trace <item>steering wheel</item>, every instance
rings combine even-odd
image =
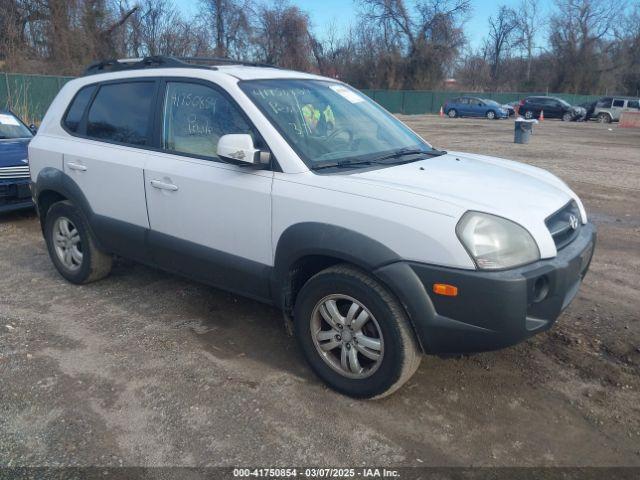
[[[347,133],[349,137],[348,141],[353,143],[354,136],[353,131],[347,128],[338,128],[340,129],[335,129],[330,133],[326,136],[326,140],[330,140],[334,138],[338,135],[342,133]]]

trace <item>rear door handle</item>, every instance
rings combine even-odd
[[[171,191],[176,191],[178,190],[178,186],[170,183],[166,183],[158,180],[151,180],[150,183],[154,188]]]
[[[68,162],[67,165],[71,170],[84,171],[88,170],[87,169],[87,167],[83,165],[71,162]]]

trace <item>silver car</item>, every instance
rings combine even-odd
[[[597,119],[601,123],[610,123],[613,121],[619,121],[622,113],[626,111],[640,111],[640,101],[638,98],[626,97],[602,97],[596,104],[592,117]]]

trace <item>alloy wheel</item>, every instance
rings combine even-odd
[[[361,379],[371,376],[381,365],[384,353],[384,342],[380,326],[370,311],[359,301],[346,295],[334,294],[323,298],[314,307],[311,317],[311,333],[316,350],[325,363],[335,371],[348,378]]]
[[[77,270],[81,267],[83,259],[82,243],[79,232],[75,225],[66,217],[61,216],[57,218],[53,226],[53,237],[54,249],[57,257],[64,267],[71,271]]]

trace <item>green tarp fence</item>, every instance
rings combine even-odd
[[[0,73],[0,108],[8,107],[18,114],[28,123],[38,123],[62,86],[74,77]],[[361,91],[393,113],[406,114],[415,114],[438,113],[441,107],[448,99],[466,95],[492,99],[500,103],[518,101],[526,96],[537,95],[545,95],[545,93],[533,92],[487,93],[456,91],[426,91],[404,90],[365,90]],[[556,94],[552,93],[548,95],[562,98],[574,105],[598,99],[599,96],[590,95]]]
[[[63,85],[74,77],[0,73],[0,108],[9,108],[22,117],[26,123],[37,123],[42,119],[47,109]]]

